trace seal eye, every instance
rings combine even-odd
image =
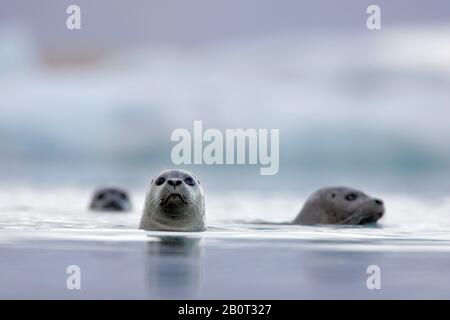
[[[354,193],[349,193],[351,194],[347,194],[345,197],[346,200],[349,201],[353,201],[357,199],[357,195]]]
[[[190,177],[188,177],[184,180],[185,182],[185,183],[191,186],[194,186],[195,184],[194,180]]]
[[[103,200],[105,197],[106,196],[105,193],[101,193],[97,195],[97,199],[99,200]]]
[[[155,184],[159,186],[163,184],[165,181],[166,180],[162,177],[158,177],[155,182]]]

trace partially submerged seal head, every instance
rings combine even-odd
[[[117,188],[111,187],[106,188],[100,188],[95,191],[93,195],[89,206],[91,210],[102,211],[127,211],[131,210],[131,202],[128,193],[124,190]]]
[[[149,230],[176,231],[202,231],[206,229],[205,216],[205,208],[203,190],[197,177],[188,171],[171,169],[161,172],[156,178],[152,180],[151,185],[146,197],[143,213],[140,224],[140,229]]]
[[[382,200],[373,198],[358,190],[345,187],[330,187],[318,190],[309,197],[303,208],[293,222],[295,224],[311,225],[318,224],[333,224],[356,225],[360,225],[377,222],[385,213],[385,208]]]

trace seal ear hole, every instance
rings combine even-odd
[[[332,193],[331,197],[334,198],[336,197],[335,193]]]
[[[158,177],[155,182],[156,185],[159,186],[163,184],[166,180],[162,177]]]

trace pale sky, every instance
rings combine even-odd
[[[357,29],[365,27],[367,5],[378,4],[382,11],[382,24],[386,27],[393,25],[442,24],[450,24],[450,0],[398,0],[394,1],[384,0],[316,0],[312,1],[286,0],[167,0],[163,1],[147,0],[98,0],[94,1],[86,0],[0,0],[0,28],[7,22],[23,23],[31,29],[38,44],[42,49],[75,50],[82,48],[113,47],[131,45],[159,45],[163,44],[180,45],[202,44],[227,40],[240,37],[264,36],[269,34],[287,32],[306,32],[317,29],[328,31],[345,28]],[[69,4],[78,4],[82,10],[82,30],[75,33],[67,30],[65,26],[66,9]]]

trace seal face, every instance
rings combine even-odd
[[[90,204],[90,209],[98,211],[129,211],[131,208],[131,202],[129,196],[127,192],[121,189],[117,188],[110,187],[108,188],[101,188],[95,191]]]
[[[205,210],[203,190],[198,179],[191,173],[187,171],[171,169],[161,172],[151,183],[150,189],[147,194],[144,206],[143,214],[140,224],[140,229],[149,230],[181,231],[202,231],[206,229],[205,218]]]
[[[332,224],[355,225],[361,225],[370,223],[374,223],[380,219],[385,213],[385,208],[382,200],[373,198],[358,190],[352,188],[342,187],[331,187],[318,190],[309,197],[303,208],[293,222],[295,224],[311,225],[318,224]]]

